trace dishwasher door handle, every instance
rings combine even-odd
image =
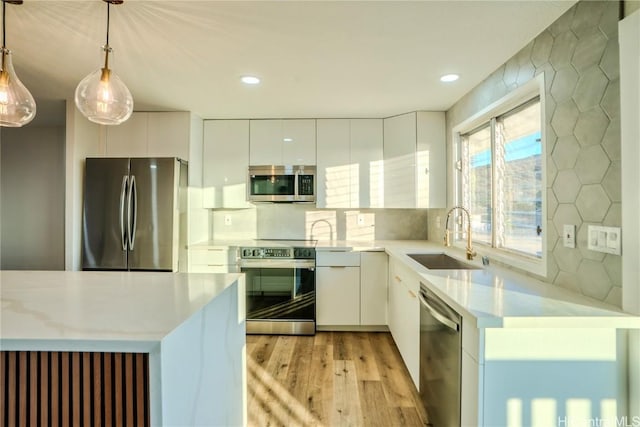
[[[439,322],[450,329],[457,332],[459,331],[459,324],[442,314],[430,305],[429,304],[422,293],[423,292],[419,292],[418,296],[421,303],[434,318]]]

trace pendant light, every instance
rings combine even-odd
[[[109,54],[113,51],[109,45],[109,10],[111,4],[121,4],[124,0],[103,0],[107,5],[107,24],[106,43],[102,48],[105,56],[104,67],[97,70],[85,77],[78,85],[75,92],[75,103],[80,112],[92,122],[105,125],[117,125],[127,120],[133,112],[133,99],[129,90],[119,77],[109,69]]]
[[[35,117],[36,111],[36,105],[33,97],[17,76],[13,67],[10,50],[6,48],[6,3],[14,4],[18,5],[24,2],[21,0],[2,0],[2,39],[0,73],[0,126],[7,127],[20,127],[30,122]]]

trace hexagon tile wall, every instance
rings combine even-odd
[[[587,225],[621,226],[620,122],[619,94],[618,2],[582,0],[578,3],[485,80],[454,105],[447,113],[448,138],[451,139],[451,128],[540,73],[545,73],[546,96],[547,190],[548,275],[544,280],[621,307],[621,257],[592,251],[587,248]],[[559,238],[564,224],[575,224],[577,228],[577,248],[564,248]],[[436,226],[432,219],[443,213],[435,212],[429,215],[433,231]],[[438,233],[432,233],[432,239],[439,239]]]

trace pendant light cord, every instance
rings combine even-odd
[[[110,15],[110,3],[107,3],[107,22],[106,41],[106,45],[108,48],[109,44],[109,33]]]
[[[107,24],[106,39],[106,43],[104,47],[105,53],[105,57],[104,70],[108,70],[108,58],[110,49],[109,42],[109,34],[110,12],[110,4],[111,3],[107,2]]]
[[[6,5],[5,1],[2,1],[2,46],[3,50],[6,46],[5,43],[6,31],[5,26],[6,28]]]

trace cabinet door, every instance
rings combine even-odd
[[[282,164],[289,165],[316,165],[316,121],[313,119],[289,119],[283,120],[282,149]]]
[[[316,267],[316,300],[317,304],[316,309],[317,325],[322,326],[347,325],[358,325],[360,320],[360,267]]]
[[[416,208],[446,208],[446,165],[445,112],[417,112],[417,148],[416,159],[417,163],[416,170]]]
[[[415,112],[384,119],[384,207],[389,208],[416,208],[415,193],[416,189],[415,178],[416,164],[415,160],[416,148],[416,113]]]
[[[249,156],[249,120],[206,120],[204,124],[203,159],[203,205],[207,208],[245,208],[251,206],[247,201],[246,185]]]
[[[352,208],[382,208],[384,187],[383,176],[383,119],[351,119],[350,124],[350,195]]]
[[[388,257],[385,252],[361,252],[360,258],[360,325],[387,325],[387,283]]]
[[[282,165],[282,153],[283,139],[282,120],[250,120],[250,138],[249,165]]]
[[[154,112],[148,114],[148,157],[176,157],[189,161],[190,116],[189,112]]]
[[[351,208],[351,198],[353,190],[351,181],[352,167],[350,159],[350,119],[318,119],[317,124],[317,187],[316,208]],[[354,192],[358,192],[357,186]]]
[[[148,152],[148,117],[149,113],[143,112],[134,112],[128,120],[117,126],[106,126],[106,157],[146,157]]]
[[[402,309],[400,332],[402,336],[402,345],[399,349],[405,363],[412,379],[417,389],[419,389],[419,365],[420,319],[420,305],[416,292],[411,289],[419,286],[419,282],[416,278],[410,277],[406,287],[401,296],[400,305]]]
[[[417,388],[419,388],[419,355],[420,321],[420,304],[416,294],[419,287],[419,279],[406,267],[394,260],[390,260],[389,265],[389,328],[400,353],[413,381]]]

